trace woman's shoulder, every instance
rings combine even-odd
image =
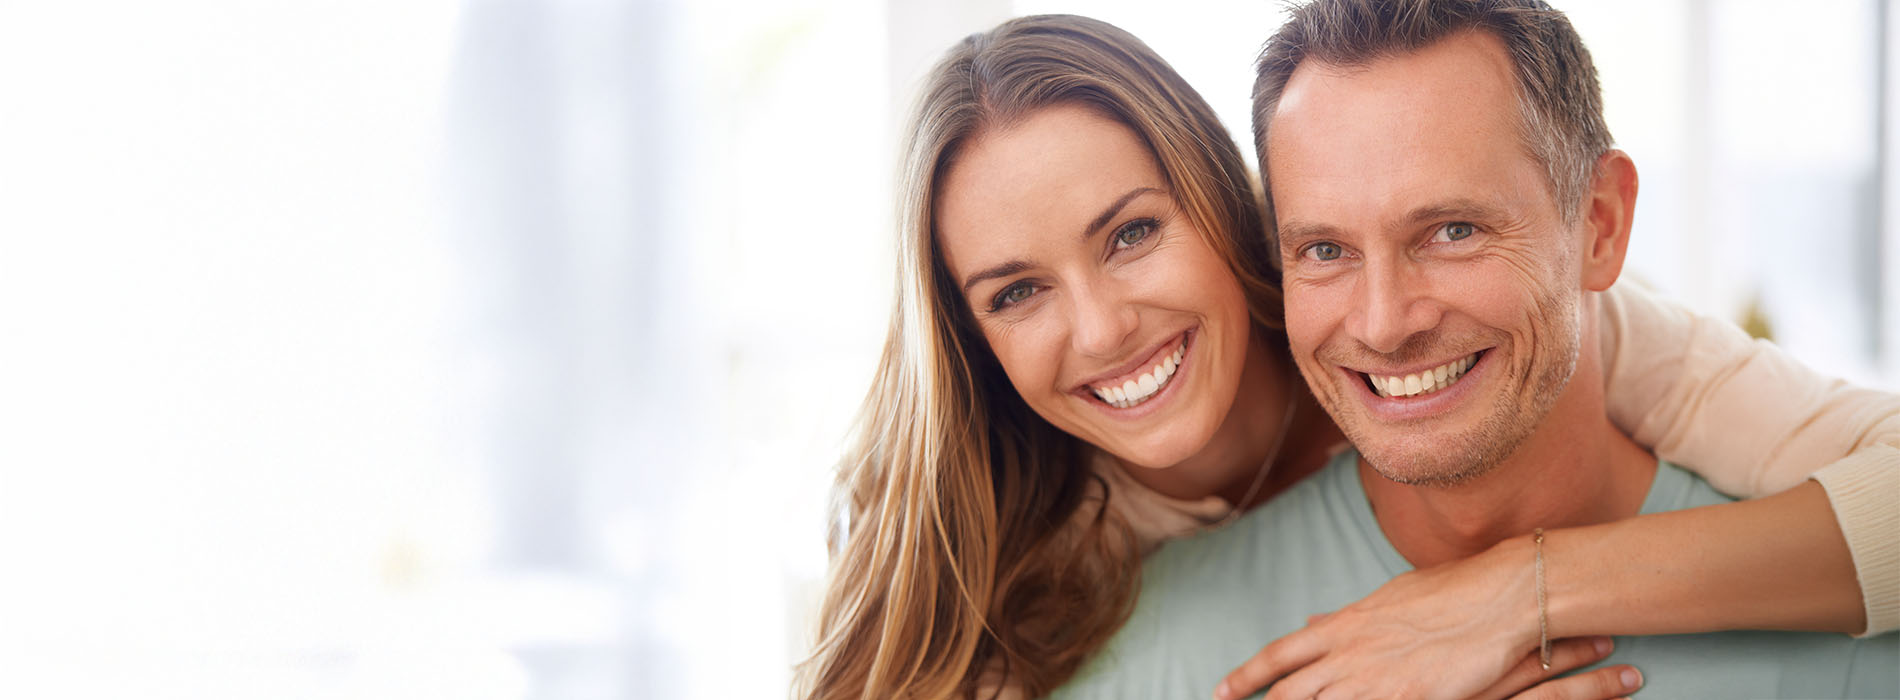
[[[1169,497],[1143,485],[1109,457],[1098,454],[1089,458],[1089,467],[1101,479],[1091,485],[1092,489],[1106,488],[1107,509],[1109,514],[1125,523],[1135,537],[1142,553],[1146,555],[1165,542],[1197,533],[1220,522],[1232,513],[1233,507],[1222,499],[1212,496],[1196,500],[1186,500]],[[1093,496],[1099,499],[1105,496],[1098,491]]]

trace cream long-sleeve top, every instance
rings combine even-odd
[[[1733,324],[1693,313],[1625,282],[1601,296],[1599,333],[1606,377],[1608,410],[1615,425],[1662,459],[1693,470],[1721,492],[1743,499],[1780,492],[1812,477],[1824,486],[1851,553],[1864,598],[1869,636],[1900,628],[1900,395],[1856,387],[1808,368],[1769,343],[1751,338]],[[1234,508],[1218,496],[1189,501],[1167,497],[1144,486],[1106,458],[1094,460],[1094,470],[1108,483],[1110,511],[1128,523],[1146,553],[1165,542],[1224,521]]]

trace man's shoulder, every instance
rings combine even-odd
[[[1717,633],[1617,638],[1616,651],[1597,666],[1629,662],[1645,672],[1645,693],[1665,697],[1848,698],[1900,698],[1900,671],[1893,662],[1900,657],[1900,636],[1891,634],[1859,640],[1841,634],[1776,631],[1734,631]]]
[[[1655,476],[1640,512],[1646,514],[1671,511],[1730,502],[1737,500],[1718,491],[1695,473],[1669,462],[1659,460]]]
[[[1900,675],[1891,662],[1900,656],[1900,636],[1890,634],[1868,639],[1856,639],[1837,634],[1790,632],[1740,631],[1733,632],[1619,638],[1615,654],[1600,664],[1631,663],[1645,670],[1646,692],[1668,697],[1896,697],[1900,692]],[[1661,462],[1641,512],[1647,514],[1732,502],[1736,500],[1716,490],[1697,475],[1668,462]]]
[[[1349,505],[1357,484],[1356,457],[1348,454],[1225,528],[1165,544],[1143,562],[1142,586],[1134,613],[1109,643],[1054,697],[1101,698],[1199,697],[1209,694],[1225,673],[1273,640],[1302,627],[1308,615],[1334,610],[1367,594],[1391,576],[1366,544],[1349,541],[1360,536]]]
[[[1272,604],[1287,597],[1295,607],[1307,604],[1301,593],[1315,587],[1336,587],[1350,579],[1370,576],[1382,582],[1396,572],[1367,569],[1381,563],[1374,552],[1385,543],[1381,532],[1366,530],[1371,518],[1357,470],[1357,453],[1349,450],[1335,456],[1324,468],[1224,528],[1166,543],[1143,563],[1143,600],[1159,605],[1175,598],[1194,601],[1246,596],[1250,605]],[[1262,595],[1262,590],[1275,591],[1273,596]]]
[[[1335,476],[1340,464],[1335,460],[1314,475],[1301,481],[1266,503],[1246,513],[1225,527],[1164,543],[1144,564],[1148,576],[1165,576],[1170,572],[1208,568],[1249,569],[1261,565],[1261,558],[1247,555],[1253,553],[1278,552],[1277,546],[1315,533],[1301,533],[1295,526],[1300,523],[1332,517],[1334,504],[1328,479]]]

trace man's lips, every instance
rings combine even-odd
[[[1355,371],[1373,392],[1382,397],[1410,397],[1428,395],[1447,388],[1457,383],[1468,370],[1478,361],[1485,351],[1481,350],[1415,369]]]
[[[1365,372],[1342,366],[1338,369],[1347,377],[1356,379],[1356,390],[1351,390],[1375,421],[1386,423],[1402,423],[1431,418],[1456,410],[1483,385],[1483,378],[1492,364],[1488,349],[1449,360],[1441,360],[1439,365],[1418,368],[1403,375],[1386,374],[1384,370]],[[1424,374],[1428,370],[1432,371],[1433,389],[1426,392]],[[1446,381],[1437,381],[1436,371],[1439,366],[1447,366]],[[1420,391],[1411,392],[1408,377],[1416,377]],[[1454,377],[1452,368],[1468,361],[1469,365]],[[1401,394],[1390,393],[1396,376]],[[1384,383],[1386,390],[1374,389],[1375,383]]]

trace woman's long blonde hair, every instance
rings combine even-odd
[[[1126,533],[1090,495],[1089,447],[1043,420],[1016,394],[982,336],[936,249],[932,209],[940,182],[964,143],[988,129],[1006,128],[1042,108],[1062,103],[1086,106],[1127,126],[1149,146],[1177,203],[1243,283],[1257,325],[1276,335],[1282,323],[1278,278],[1263,232],[1256,186],[1231,138],[1199,95],[1140,40],[1110,24],[1082,17],[1055,15],[1018,18],[959,42],[931,71],[909,128],[901,184],[897,299],[877,372],[840,470],[832,541],[833,565],[820,619],[820,639],[800,675],[804,698],[883,698],[964,696],[1002,679],[1038,697],[1064,682],[1124,621],[1135,597],[1139,557]]]

